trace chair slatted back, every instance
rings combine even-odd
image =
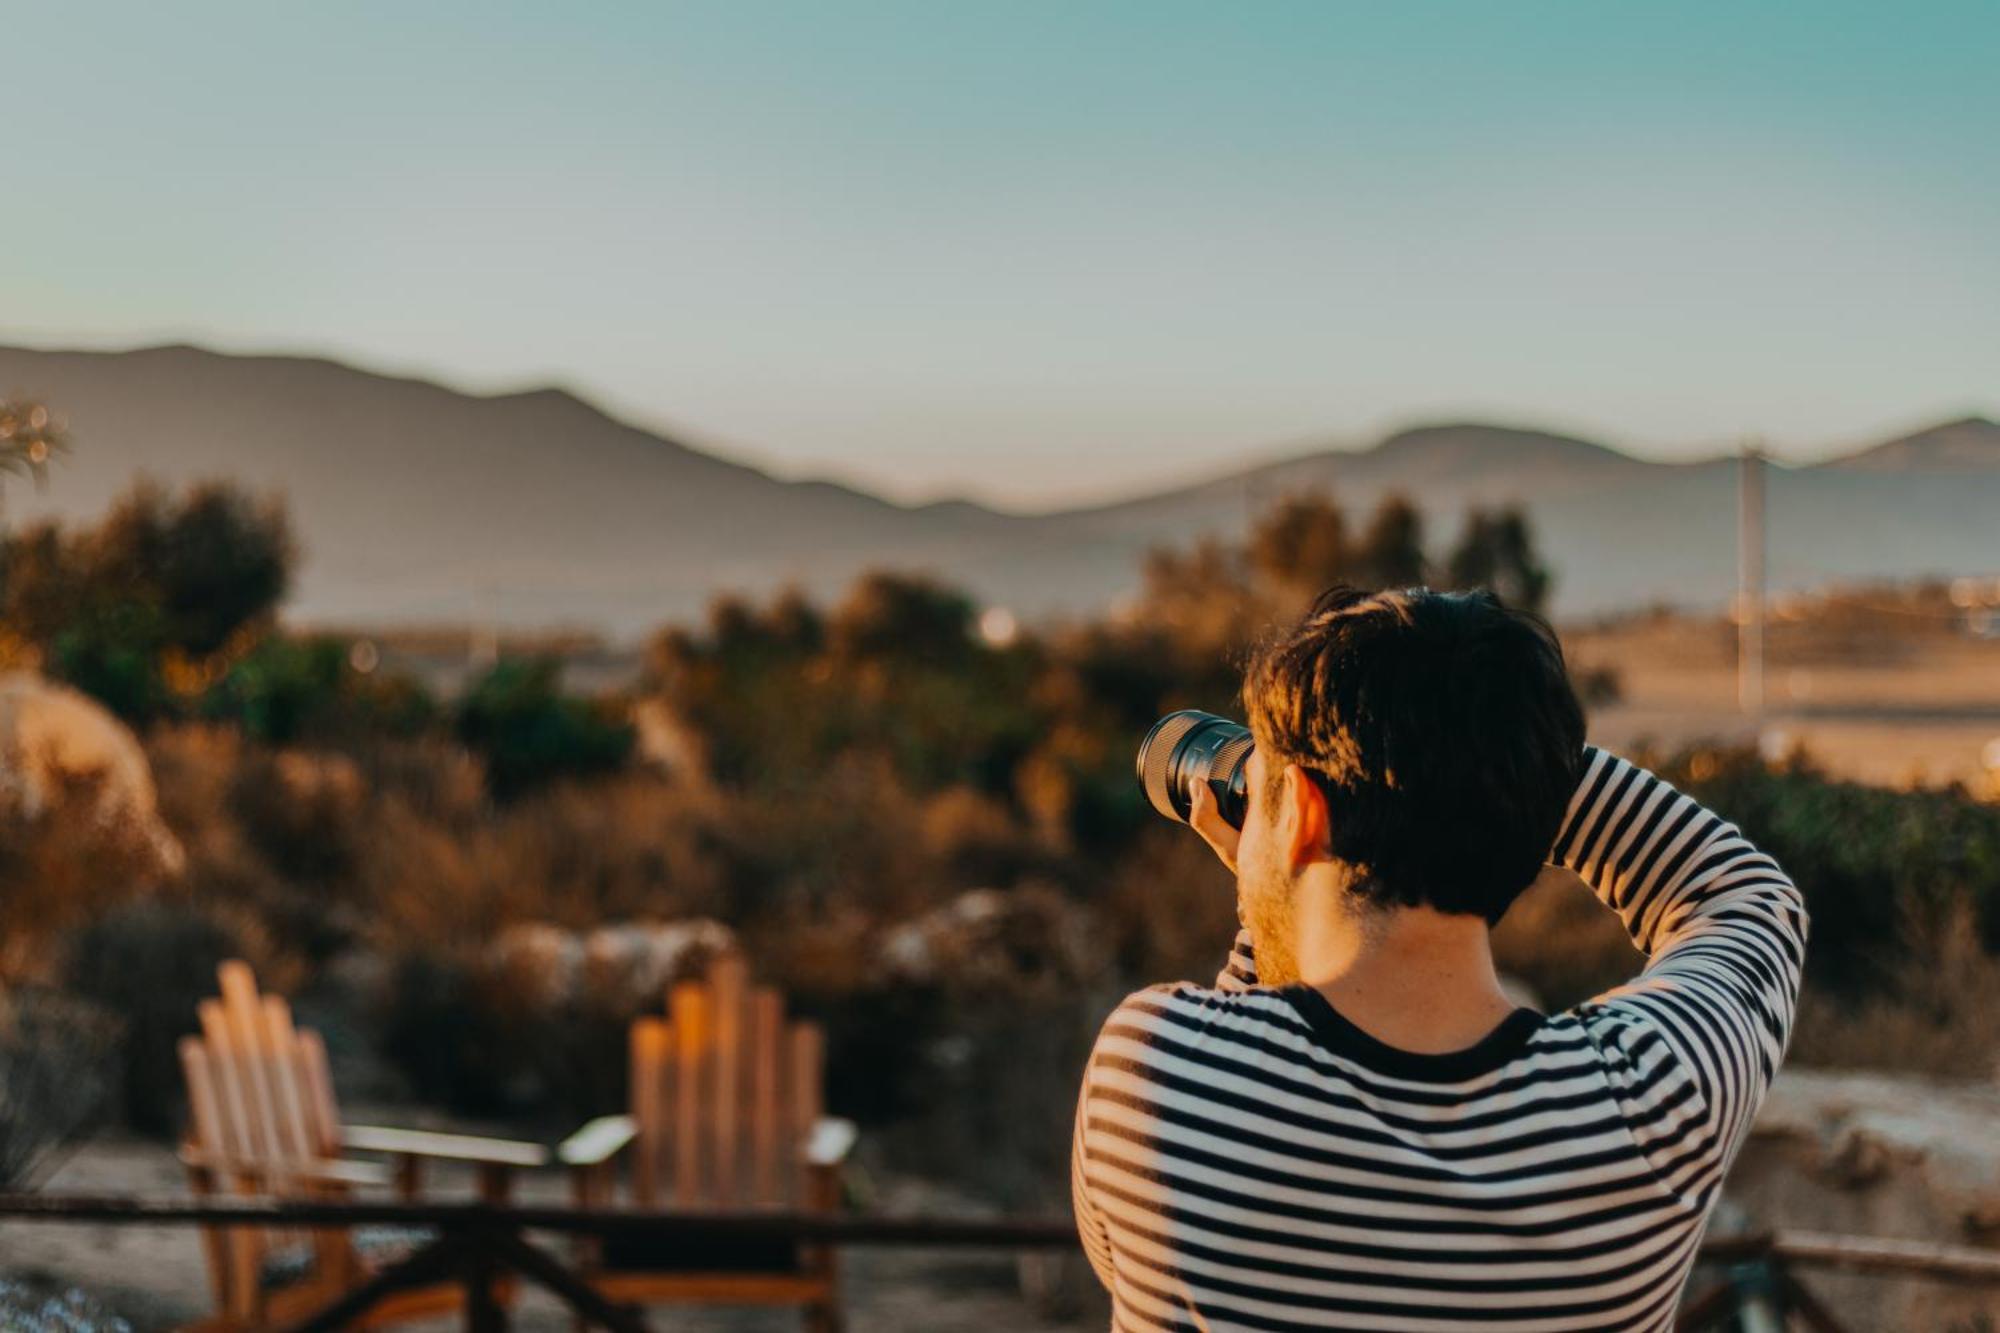
[[[303,1163],[331,1159],[339,1154],[340,1131],[323,1044],[316,1033],[295,1027],[287,1003],[279,996],[259,994],[250,967],[233,959],[218,968],[221,996],[199,1003],[200,1035],[181,1039],[179,1052],[189,1096],[191,1144],[201,1152],[239,1167],[237,1187],[282,1194],[296,1188]]]
[[[220,996],[198,1004],[200,1035],[183,1037],[178,1048],[189,1099],[188,1139],[202,1157],[218,1165],[211,1177],[223,1190],[242,1195],[311,1195],[324,1191],[300,1168],[339,1156],[341,1133],[323,1045],[316,1033],[296,1027],[282,997],[258,994],[252,969],[240,960],[228,960],[218,967]],[[325,1271],[343,1270],[352,1258],[342,1235],[333,1229],[243,1227],[220,1228],[208,1239],[211,1272],[219,1307],[243,1315],[257,1311],[260,1256],[272,1244],[309,1243]]]
[[[669,988],[666,1016],[638,1020],[630,1035],[631,1113],[637,1127],[632,1175],[635,1198],[642,1206],[727,1207],[804,1205],[804,1146],[822,1108],[823,1036],[817,1023],[785,1021],[782,997],[773,988],[749,985],[746,965],[740,956],[724,955],[712,964],[705,979],[681,982]]]

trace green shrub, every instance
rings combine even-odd
[[[2000,809],[1957,788],[1896,790],[1831,779],[1802,756],[1769,766],[1753,750],[1692,748],[1655,762],[1666,777],[1737,824],[1799,883],[1813,917],[1807,964],[1809,982],[1855,997],[1894,988],[1914,921],[1922,928],[1958,913],[1987,953],[2000,952]]]
[[[559,685],[560,663],[547,659],[510,659],[501,661],[471,687],[459,704],[456,721],[459,739],[484,756],[490,789],[497,799],[510,799],[558,778],[592,776],[611,772],[626,762],[634,742],[633,728],[599,701],[562,694]]]
[[[237,659],[200,700],[199,712],[205,718],[236,723],[248,737],[271,744],[293,744],[305,740],[356,743],[375,737],[412,737],[428,729],[437,718],[437,705],[418,680],[398,675],[378,676],[357,671],[351,663],[352,643],[339,637],[271,634]]]
[[[345,643],[331,638],[307,639],[271,634],[231,666],[221,680],[202,698],[200,710],[205,717],[235,721],[247,736],[266,743],[285,744],[296,741],[312,721],[325,718],[336,707],[350,674]]]
[[[138,725],[162,715],[171,702],[162,677],[160,655],[165,643],[162,616],[158,608],[141,602],[120,600],[83,607],[48,641],[45,664],[50,675],[97,699],[122,719]]]
[[[279,503],[259,502],[227,484],[200,484],[174,496],[144,480],[118,499],[102,520],[90,528],[42,524],[0,542],[1,602],[9,631],[39,651],[48,672],[95,696],[127,720],[144,723],[179,705],[181,693],[268,628],[289,582],[295,555],[286,514]]]

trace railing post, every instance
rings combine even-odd
[[[465,1290],[465,1326],[468,1333],[506,1333],[507,1315],[498,1298],[495,1285],[500,1275],[499,1249],[493,1230],[477,1228],[466,1232],[465,1259],[463,1278]]]
[[[1785,1285],[1775,1263],[1767,1257],[1734,1264],[1729,1271],[1729,1282],[1735,1294],[1736,1312],[1742,1333],[1785,1333]]]

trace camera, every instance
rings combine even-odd
[[[1142,787],[1154,808],[1170,819],[1186,823],[1191,810],[1194,782],[1205,781],[1211,786],[1221,818],[1240,830],[1247,810],[1247,763],[1255,742],[1249,728],[1215,714],[1189,709],[1172,712],[1155,723],[1139,746],[1136,769]]]

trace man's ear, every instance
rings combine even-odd
[[[1284,773],[1281,830],[1281,844],[1288,866],[1295,870],[1326,856],[1329,840],[1329,818],[1322,790],[1297,763],[1288,763]]]

